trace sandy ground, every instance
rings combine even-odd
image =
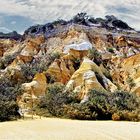
[[[6,122],[0,123],[0,140],[140,140],[140,123],[136,122],[123,122],[103,121],[87,121],[67,120],[63,119],[47,118],[41,118],[43,119],[27,120],[22,120],[10,122]]]

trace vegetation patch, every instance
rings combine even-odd
[[[19,85],[17,85],[13,84],[9,78],[5,76],[6,77],[0,78],[0,121],[14,120],[15,119],[19,118],[20,116],[18,112],[19,107],[18,106],[16,100],[17,96],[19,96],[20,95],[22,91]]]
[[[46,93],[46,97],[40,102],[37,108],[37,113],[39,113],[43,110],[48,110],[46,111],[47,113],[46,114],[42,112],[42,115],[47,116],[49,112],[49,116],[53,116],[58,117],[75,119],[86,120],[122,120],[135,121],[139,121],[140,119],[140,98],[135,95],[136,94],[132,94],[122,91],[117,91],[113,93],[107,92],[97,91],[93,89],[88,94],[89,98],[87,102],[81,103],[76,99],[76,95],[73,93],[64,90],[64,86],[57,84],[52,85],[48,89]]]

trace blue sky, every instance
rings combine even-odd
[[[47,22],[55,20],[59,18],[68,19],[72,18],[71,17],[79,12],[86,12],[90,15],[92,15],[95,17],[103,17],[106,15],[114,15],[122,20],[126,21],[128,24],[138,30],[140,30],[140,0],[0,0],[0,31],[5,32],[9,32],[15,30],[19,32],[19,33],[23,33],[25,29],[26,29],[30,26],[36,24],[44,24]]]

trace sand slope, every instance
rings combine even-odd
[[[80,121],[74,120],[54,119],[48,118],[44,119],[45,118],[41,119],[34,120],[30,120],[22,121],[24,120],[17,121],[0,123],[0,140],[140,140],[140,123],[136,122],[122,122],[102,121]]]

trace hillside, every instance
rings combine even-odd
[[[69,115],[67,117],[79,119],[108,119],[121,120],[119,119],[138,121],[140,118],[140,99],[139,101],[140,92],[140,34],[132,28],[126,23],[113,16],[106,16],[105,19],[89,17],[84,13],[82,13],[77,15],[69,21],[60,20],[45,24],[46,25],[39,25],[33,26],[26,30],[20,40],[8,39],[0,39],[0,87],[1,89],[0,93],[3,100],[0,107],[3,111],[3,104],[12,104],[11,109],[7,108],[11,115],[12,116],[2,113],[4,116],[10,117],[18,114],[19,108],[30,111],[32,110],[34,106],[38,106],[42,109],[47,108],[52,115],[59,117],[64,116],[62,112]],[[75,110],[80,113],[74,114]],[[87,112],[81,112],[87,109]],[[1,119],[5,121],[5,117]]]

